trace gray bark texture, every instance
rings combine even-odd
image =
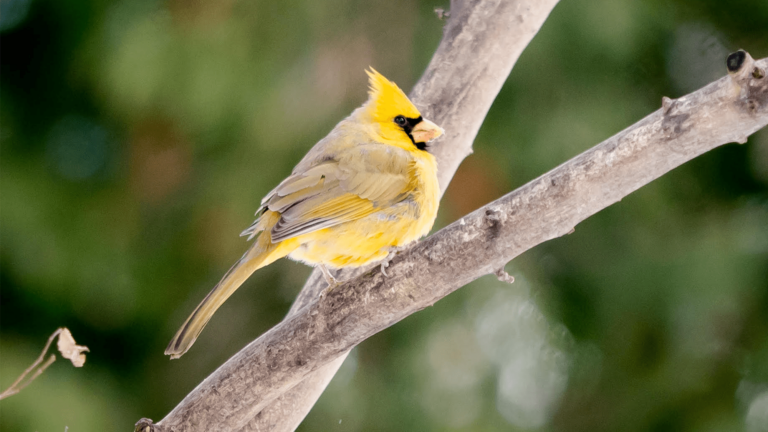
[[[439,164],[438,176],[443,193],[462,160],[471,153],[472,143],[491,105],[520,55],[541,27],[558,0],[452,0],[450,12],[441,42],[427,69],[409,96],[424,115],[441,125],[447,132],[433,151]],[[338,355],[336,359],[314,371],[293,387],[259,411],[254,411],[248,423],[240,428],[234,427],[236,423],[216,423],[217,430],[229,430],[287,432],[295,430],[315,403],[347,356],[348,351]],[[288,314],[286,320],[294,316],[305,306],[315,300],[326,285],[319,271],[315,271],[308,280]],[[155,426],[148,420],[137,424],[137,430],[152,426],[153,430],[205,430],[202,424],[179,422],[177,417],[183,414],[183,402],[163,420]],[[363,271],[343,271],[338,277],[345,280]]]
[[[464,1],[453,0],[442,40],[425,72],[409,96],[425,116],[443,127],[447,133],[431,151],[439,163],[438,175],[442,195],[464,157],[472,153],[472,143],[492,104],[518,58],[539,30],[559,0]],[[333,361],[313,372],[293,388],[279,397],[251,419],[242,431],[267,432],[292,432],[297,428],[320,396],[347,356],[348,350]],[[316,298],[326,285],[317,269],[306,283],[286,318],[292,317],[304,306]],[[363,271],[346,271],[338,276],[343,280],[359,275]]]
[[[663,98],[662,108],[609,139],[516,190],[466,216],[393,258],[384,278],[377,266],[322,296],[316,295],[324,285],[314,272],[286,319],[240,351],[192,391],[172,412],[156,425],[142,419],[136,430],[177,431],[295,430],[350,350],[360,342],[483,275],[497,273],[510,260],[538,244],[570,232],[576,224],[679,165],[724,143],[745,141],[748,136],[768,124],[768,58],[755,62],[747,53],[729,57],[729,75],[677,100]],[[539,28],[556,1],[453,1],[452,14],[439,49],[412,95],[417,105],[449,132],[437,148],[441,185],[444,189],[460,161],[471,151],[471,143],[486,113],[517,57]]]

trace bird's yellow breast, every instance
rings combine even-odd
[[[427,234],[432,227],[436,216],[439,200],[439,187],[436,176],[436,162],[432,155],[424,151],[418,151],[414,156],[408,171],[409,175],[408,196],[401,202],[395,205],[381,208],[365,217],[332,227],[305,234],[289,240],[292,244],[298,246],[288,255],[292,259],[310,264],[324,264],[330,267],[359,266],[385,258],[392,248],[405,245]]]

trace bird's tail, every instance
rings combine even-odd
[[[268,211],[261,217],[260,224],[263,231],[244,255],[225,275],[221,280],[203,300],[188,318],[178,331],[165,350],[165,354],[174,359],[181,357],[192,345],[215,312],[253,272],[289,254],[297,245],[292,247],[286,241],[275,244],[271,243],[270,230],[280,217],[278,213]]]

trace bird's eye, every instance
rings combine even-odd
[[[407,121],[405,117],[401,115],[398,115],[394,120],[397,125],[401,127],[405,127],[407,125]]]

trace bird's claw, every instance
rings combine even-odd
[[[380,266],[380,271],[385,277],[389,277],[386,272],[386,268],[389,267],[391,261],[400,251],[404,250],[404,247],[391,247],[387,256],[385,257]]]
[[[332,289],[341,284],[341,282],[334,277],[327,268],[324,264],[318,265],[322,273],[324,278],[328,285],[325,289],[321,291],[320,296],[323,299]]]
[[[340,285],[340,282],[336,281],[334,282],[329,283],[329,285],[320,292],[319,296],[321,299],[326,297],[333,289],[339,285]]]

